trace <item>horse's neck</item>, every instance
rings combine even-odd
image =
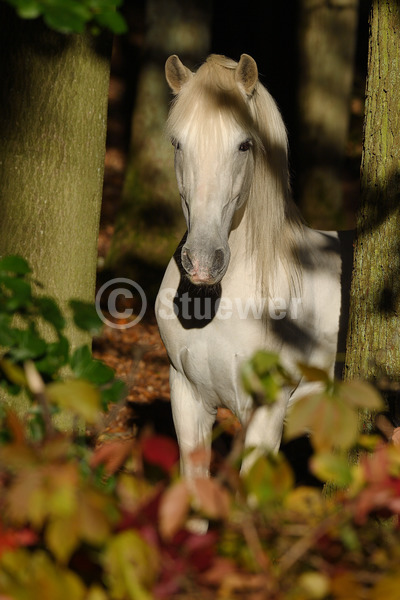
[[[251,229],[248,225],[246,212],[236,214],[229,239],[231,254],[230,270],[233,277],[242,277],[253,282],[255,295],[263,297],[277,296],[290,294],[296,286],[301,285],[301,267],[290,251],[283,252],[284,242],[289,243],[289,229],[286,223],[281,233],[282,239],[280,239],[273,256],[267,256],[268,246],[252,248]],[[293,239],[290,240],[292,246],[304,251],[308,241],[303,235],[306,228],[299,224],[291,233]],[[263,243],[262,237],[259,244]]]

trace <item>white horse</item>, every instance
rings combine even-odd
[[[257,64],[250,56],[243,54],[238,63],[219,55],[211,55],[194,75],[175,54],[166,61],[166,78],[176,97],[170,111],[167,128],[175,149],[176,176],[188,230],[166,271],[156,302],[156,314],[161,335],[169,356],[172,411],[180,449],[183,474],[189,478],[208,473],[208,461],[192,464],[189,454],[198,447],[210,448],[212,428],[218,407],[227,407],[246,425],[253,412],[252,398],[243,390],[240,379],[240,364],[260,348],[280,353],[283,364],[294,372],[298,361],[326,368],[332,375],[337,351],[341,296],[342,253],[340,237],[336,232],[318,232],[305,226],[291,198],[288,169],[286,129],[274,100],[258,80]],[[300,376],[294,386],[283,391],[275,404],[258,408],[250,421],[246,436],[246,446],[272,451],[279,449],[285,415],[290,404],[309,389]]]

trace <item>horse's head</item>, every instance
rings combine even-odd
[[[238,63],[214,54],[194,75],[175,54],[166,61],[166,78],[176,97],[170,112],[168,128],[175,150],[175,165],[177,180],[188,230],[187,238],[181,253],[182,265],[193,284],[211,285],[219,282],[226,273],[230,258],[228,239],[235,215],[244,204],[248,197],[254,165],[255,127],[248,105],[258,80],[257,64],[250,56],[243,54]]]

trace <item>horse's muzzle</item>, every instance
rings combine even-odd
[[[213,285],[219,282],[225,274],[229,263],[230,253],[222,248],[219,248],[210,254],[201,253],[199,256],[185,245],[182,249],[181,256],[182,265],[191,282],[197,285]]]

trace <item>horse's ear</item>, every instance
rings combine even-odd
[[[254,59],[250,56],[246,54],[242,54],[239,62],[236,68],[235,73],[235,78],[238,84],[243,88],[247,95],[251,95],[254,90],[256,84],[258,80],[258,70],[257,65]]]
[[[184,84],[192,77],[192,72],[186,67],[182,63],[177,55],[171,55],[167,60],[165,66],[165,73],[167,81],[170,87],[174,93],[178,93],[181,89]]]

